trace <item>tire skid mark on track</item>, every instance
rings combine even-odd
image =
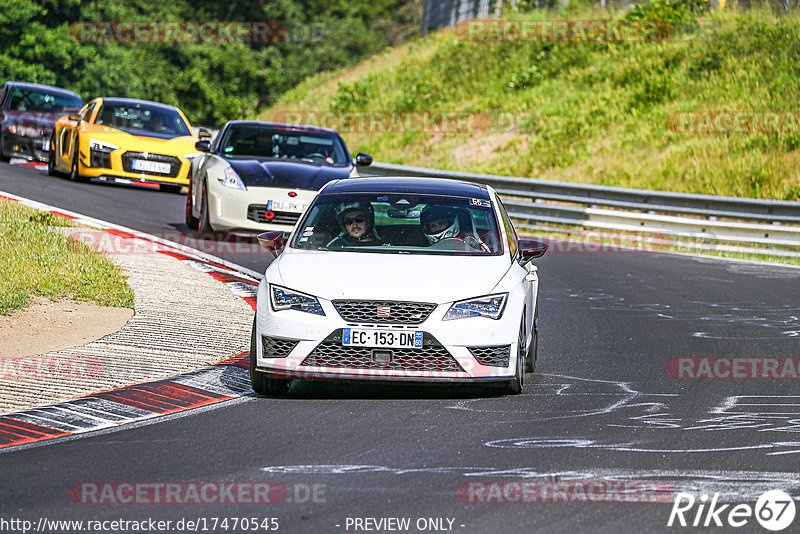
[[[47,406],[37,407],[0,416],[0,450],[116,426],[209,405],[251,394],[249,374],[249,352],[243,352],[215,365],[166,379],[127,386]],[[167,255],[179,260],[223,283],[230,291],[244,300],[254,309],[258,282],[215,259],[192,254],[191,249],[159,240],[138,232],[132,231],[75,214],[62,213],[56,209],[25,199],[0,194],[0,198],[21,203],[79,223],[98,228],[116,237],[124,239],[143,239],[160,248],[154,252]]]

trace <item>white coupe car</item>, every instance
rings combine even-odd
[[[322,188],[299,222],[288,244],[282,231],[260,234],[261,245],[274,256],[259,287],[251,342],[250,369],[252,388],[259,394],[286,394],[293,379],[405,381],[443,383],[487,383],[513,394],[521,393],[526,372],[535,370],[537,346],[538,288],[537,268],[531,261],[546,253],[547,244],[519,238],[506,211],[494,190],[488,186],[442,179],[399,177],[367,177],[333,181]]]
[[[245,229],[258,231],[277,230],[290,231],[319,189],[329,181],[358,175],[356,167],[371,165],[372,157],[361,152],[353,159],[344,141],[336,131],[325,128],[258,121],[230,121],[224,125],[213,144],[209,137],[202,138],[194,145],[201,155],[192,160],[185,216],[187,227],[205,232]]]

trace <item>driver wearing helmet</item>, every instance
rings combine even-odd
[[[454,210],[446,206],[436,205],[428,205],[423,210],[420,216],[423,231],[430,245],[434,245],[443,239],[460,237],[460,227],[458,218]]]
[[[382,241],[374,227],[374,210],[370,202],[353,202],[340,204],[336,210],[336,217],[341,231],[339,235],[328,243],[328,247],[363,246],[383,245]]]

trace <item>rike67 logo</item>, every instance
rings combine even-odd
[[[791,496],[780,490],[772,490],[760,495],[754,507],[748,504],[740,504],[733,506],[729,504],[718,505],[719,494],[714,494],[710,501],[708,495],[702,495],[699,499],[695,499],[694,495],[681,492],[676,495],[667,525],[671,527],[676,524],[683,527],[690,526],[694,527],[725,526],[737,528],[747,525],[753,518],[764,528],[771,531],[782,531],[791,525],[795,517],[796,511],[796,506]]]

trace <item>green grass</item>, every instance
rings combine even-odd
[[[800,200],[800,126],[792,133],[680,133],[669,128],[676,113],[711,110],[799,112],[800,85],[800,17],[795,13],[779,17],[769,10],[711,12],[695,1],[658,0],[623,15],[571,3],[565,12],[506,13],[502,18],[554,20],[612,18],[671,20],[678,30],[670,40],[646,43],[510,43],[470,41],[462,28],[440,31],[375,56],[353,68],[314,76],[287,93],[260,118],[270,119],[285,111],[306,110],[359,111],[468,111],[513,117],[513,127],[463,133],[402,133],[342,132],[352,151],[368,151],[379,161],[477,172],[639,188],[746,197]]]
[[[134,295],[120,269],[107,258],[84,244],[51,229],[52,226],[70,226],[69,221],[49,213],[34,210],[10,201],[0,199],[0,315],[8,315],[29,305],[33,295],[56,299],[62,298],[93,302],[105,306],[133,308]]]

